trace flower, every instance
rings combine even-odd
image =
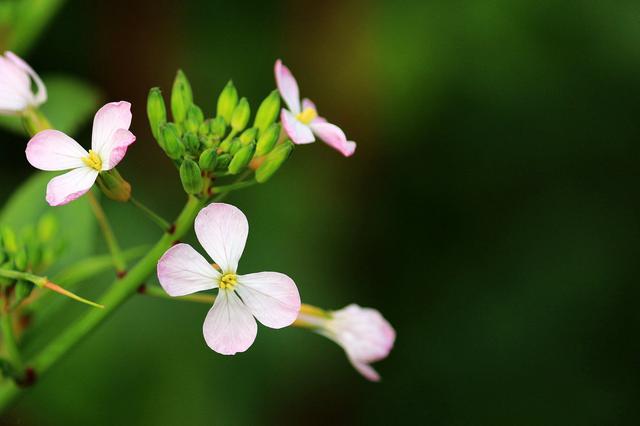
[[[349,360],[356,370],[369,380],[374,381],[380,381],[380,376],[369,364],[386,358],[392,349],[396,335],[395,331],[386,319],[377,310],[370,308],[363,308],[356,304],[350,304],[344,308],[328,313],[318,313],[313,310],[300,314],[299,321],[310,325],[317,332],[331,339],[344,349]]]
[[[204,257],[187,244],[177,244],[167,251],[158,262],[157,271],[159,281],[164,290],[171,296],[181,296],[200,291],[218,288],[218,294],[204,321],[203,328],[204,339],[209,347],[220,354],[230,355],[247,350],[255,340],[257,329],[255,318],[267,327],[278,329],[288,326],[295,321],[301,306],[300,297],[294,281],[286,275],[275,272],[261,272],[238,276],[236,271],[248,234],[248,223],[244,214],[237,207],[222,203],[213,203],[200,211],[195,220],[194,228],[197,238],[206,251],[219,267],[220,271],[211,266]]]
[[[275,64],[275,76],[278,89],[289,109],[281,108],[281,121],[287,134],[295,144],[307,144],[315,141],[314,135],[347,157],[351,156],[355,152],[356,142],[348,141],[343,131],[337,126],[328,122],[318,115],[316,107],[313,102],[305,98],[300,102],[298,85],[290,70],[278,59]]]
[[[37,107],[46,101],[47,97],[47,93],[46,88],[40,78],[28,64],[12,52],[6,51],[4,55],[0,55],[0,113],[5,114],[12,114],[19,113],[30,107]],[[37,87],[37,93],[33,93],[32,88],[32,80]]]
[[[28,142],[26,149],[26,156],[30,164],[36,168],[47,171],[72,170],[62,175],[53,178],[48,184],[46,194],[46,200],[52,206],[67,204],[83,195],[92,187],[100,172],[113,169],[123,158],[129,145],[135,141],[135,136],[128,130],[131,123],[132,115],[130,110],[131,104],[125,101],[107,103],[97,111],[93,122],[92,147],[88,152],[73,139],[62,132],[55,130],[45,130],[38,133]]]

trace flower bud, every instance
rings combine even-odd
[[[235,108],[238,101],[238,93],[231,79],[226,85],[220,94],[218,98],[217,107],[217,116],[223,118],[227,124],[231,123],[232,116]]]
[[[240,142],[244,145],[246,145],[255,140],[257,136],[258,130],[256,127],[245,130],[240,136]]]
[[[159,137],[160,126],[166,123],[166,109],[163,97],[159,88],[153,87],[149,93],[147,103],[147,114],[153,136],[157,140]]]
[[[58,228],[58,224],[57,220],[54,215],[49,213],[42,216],[38,222],[37,227],[37,237],[40,242],[45,243],[51,241],[57,232]]]
[[[210,126],[210,134],[213,138],[218,140],[223,138],[226,131],[226,127],[227,125],[224,118],[220,117],[217,117],[211,121]]]
[[[115,168],[110,170],[101,172],[98,176],[97,181],[96,181],[103,194],[114,201],[123,202],[127,202],[131,197],[131,186],[126,180],[125,181]]]
[[[259,107],[254,122],[254,127],[258,128],[259,132],[262,134],[274,121],[277,117],[280,110],[280,94],[277,90],[273,90],[262,102]]]
[[[215,170],[217,161],[217,156],[215,148],[211,148],[204,150],[201,154],[199,158],[199,166],[201,170],[207,172],[211,172]]]
[[[27,268],[28,264],[28,260],[26,251],[23,247],[15,253],[14,258],[14,265],[16,270],[21,271],[25,271]]]
[[[234,138],[231,142],[228,151],[230,155],[234,156],[242,146],[241,142],[240,142],[239,138]]]
[[[184,134],[182,139],[184,146],[189,153],[196,155],[200,152],[200,140],[194,133],[188,132]]]
[[[231,126],[234,131],[239,132],[243,130],[246,126],[249,120],[250,116],[250,107],[248,102],[246,98],[241,98],[233,112],[231,120]]]
[[[193,101],[192,89],[186,76],[182,70],[178,70],[178,71],[173,84],[171,96],[171,109],[174,120],[177,123],[182,123],[186,118],[187,112]]]
[[[257,143],[256,152],[255,156],[261,156],[265,155],[271,151],[275,145],[279,137],[281,131],[281,127],[279,123],[273,123],[264,131],[260,133],[260,136]]]
[[[270,152],[265,159],[265,160],[256,171],[255,176],[257,183],[263,183],[269,180],[288,158],[294,146],[290,140],[286,140],[285,142],[279,145]]]
[[[185,148],[180,140],[178,128],[174,123],[167,123],[160,127],[160,133],[161,137],[159,143],[169,158],[176,160],[180,159],[183,156]]]
[[[18,250],[18,245],[17,238],[14,231],[10,227],[4,226],[0,231],[0,235],[2,239],[3,246],[5,251],[10,254],[15,254]]]
[[[16,284],[14,291],[14,303],[19,303],[28,297],[29,297],[34,287],[33,283],[23,280],[19,280]]]
[[[217,159],[215,170],[218,171],[223,171],[227,170],[227,168],[232,158],[230,154],[226,153],[218,156]]]
[[[186,120],[184,124],[186,130],[195,134],[198,132],[200,126],[204,120],[204,116],[202,111],[196,104],[191,104],[187,111]]]
[[[197,132],[198,136],[202,138],[206,138],[209,136],[211,123],[212,119],[205,119],[200,125]]]
[[[236,174],[243,170],[247,166],[253,155],[255,151],[255,143],[250,143],[249,145],[243,146],[237,151],[233,157],[228,167],[228,171],[232,174]]]
[[[202,192],[203,186],[203,180],[201,175],[201,171],[197,163],[193,160],[186,158],[182,163],[180,167],[180,176],[183,187],[186,192],[193,195],[198,194]]]

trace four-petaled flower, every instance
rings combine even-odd
[[[301,303],[298,290],[293,280],[286,275],[275,272],[262,272],[244,275],[237,275],[237,266],[244,249],[248,233],[248,223],[244,214],[237,207],[222,203],[213,203],[200,211],[195,220],[194,229],[199,242],[219,267],[219,271],[209,264],[205,258],[187,244],[181,243],[174,246],[166,252],[158,262],[157,273],[160,284],[170,296],[182,296],[196,292],[218,288],[218,294],[204,321],[203,332],[207,345],[216,352],[229,356],[247,350],[255,340],[257,327],[254,317],[264,325],[271,328],[283,328],[293,323],[299,312]]]
[[[49,171],[72,170],[51,180],[47,186],[46,199],[51,206],[63,205],[78,198],[84,194],[92,187],[100,172],[113,169],[123,158],[129,145],[135,141],[135,136],[128,130],[130,126],[132,117],[130,103],[125,101],[107,103],[96,113],[93,124],[91,148],[88,152],[73,139],[60,131],[54,130],[44,130],[35,135],[28,143],[26,149],[27,159],[32,166],[39,169]]]
[[[347,157],[351,156],[355,152],[356,142],[348,141],[344,132],[337,126],[328,122],[317,114],[317,110],[313,102],[305,98],[300,103],[299,89],[296,81],[290,70],[278,59],[275,64],[275,76],[278,89],[289,109],[282,108],[281,119],[283,127],[288,135],[295,144],[307,144],[315,141],[314,135]]]
[[[28,64],[12,52],[6,51],[4,55],[0,55],[0,114],[14,114],[19,113],[31,107],[37,107],[46,101],[47,97],[46,88],[40,78]],[[37,90],[36,94],[32,90],[32,81],[36,83]]]

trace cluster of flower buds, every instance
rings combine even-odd
[[[236,175],[248,169],[255,171],[255,180],[260,183],[266,182],[280,167],[288,157],[293,148],[293,143],[289,140],[281,140],[281,126],[277,121],[280,111],[280,96],[277,90],[272,91],[261,103],[254,118],[253,125],[250,125],[251,109],[247,98],[239,97],[238,92],[232,81],[228,82],[218,97],[215,117],[207,118],[200,107],[194,103],[192,90],[186,75],[179,70],[173,84],[170,105],[173,122],[168,121],[167,112],[164,99],[159,88],[152,88],[149,93],[147,105],[147,112],[152,134],[168,157],[172,159],[179,168],[183,187],[187,193],[196,195],[209,192],[212,179],[218,176]]]
[[[43,215],[35,226],[28,226],[18,233],[13,228],[6,226],[0,227],[0,270],[4,271],[31,272],[39,272],[44,270],[53,263],[63,248],[60,239],[56,238],[58,227],[55,217],[51,215]],[[35,284],[29,281],[0,275],[0,285],[5,296],[12,295],[12,303],[16,305],[29,296]]]

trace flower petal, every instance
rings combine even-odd
[[[84,167],[82,159],[90,154],[74,140],[62,132],[55,130],[45,130],[36,134],[28,143],[25,151],[28,162],[34,167],[42,170],[53,171]]]
[[[51,206],[57,206],[66,204],[78,198],[86,193],[93,185],[98,175],[98,171],[88,167],[81,167],[72,170],[62,175],[53,178],[47,185],[46,200]]]
[[[110,152],[108,156],[103,157],[103,170],[109,170],[115,167],[120,162],[127,152],[128,146],[135,142],[136,138],[128,129],[118,129],[113,135],[110,142],[103,147],[103,152],[107,155],[106,152]]]
[[[299,314],[301,302],[298,290],[293,280],[285,274],[274,272],[262,272],[238,276],[238,283],[236,290],[244,302],[249,308],[254,316],[264,325],[271,328],[281,328],[291,325]]]
[[[12,52],[8,50],[4,55],[20,69],[27,73],[28,76],[35,82],[37,89],[37,93],[33,94],[31,91],[31,85],[30,80],[28,85],[31,98],[31,102],[30,102],[32,106],[37,106],[43,103],[47,100],[47,94],[46,87],[36,72],[23,60]]]
[[[282,97],[290,110],[295,114],[300,113],[300,106],[299,89],[296,80],[288,68],[284,65],[279,58],[276,62],[274,67],[276,83],[279,91]]]
[[[217,263],[224,273],[229,272],[235,273],[240,258],[243,252],[248,234],[248,222],[245,215],[237,207],[224,203],[213,203],[200,211],[195,220],[194,227],[197,238],[212,259]]]
[[[349,358],[349,360],[354,368],[362,375],[367,379],[371,381],[376,382],[380,381],[380,376],[375,369],[368,364],[364,362],[360,362]]]
[[[327,122],[315,122],[310,125],[313,133],[330,146],[342,153],[346,157],[351,156],[355,151],[356,147],[356,143],[352,141],[348,141],[343,131],[337,126]]]
[[[160,283],[164,290],[171,296],[182,296],[201,291],[212,289],[217,287],[220,273],[209,264],[206,259],[189,245],[181,243],[175,245],[164,253],[158,262],[157,267],[157,275]]]
[[[203,335],[208,346],[215,351],[224,355],[233,355],[238,352],[244,352],[251,346],[255,339],[257,332],[257,324],[248,308],[238,297],[233,291],[225,290],[221,290],[216,298],[213,306],[208,313],[203,325]]]
[[[285,109],[282,109],[281,114],[281,119],[284,129],[287,134],[295,144],[307,144],[315,141],[315,137],[314,137],[310,127],[297,120],[291,112]]]
[[[132,117],[131,110],[131,103],[124,101],[108,103],[99,109],[95,115],[93,124],[92,139],[92,149],[98,153],[104,162],[110,162],[111,152],[114,147],[114,135],[118,130],[123,129],[128,130],[130,126]]]

